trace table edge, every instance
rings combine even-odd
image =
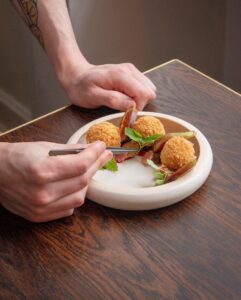
[[[175,58],[149,69],[143,72],[143,74],[147,74],[151,72],[167,65],[174,62],[178,62],[191,69],[196,72],[212,81],[220,86],[221,86],[230,91],[236,95],[241,96],[241,94],[227,86],[218,81],[204,73],[195,68],[184,62],[179,59]],[[22,124],[16,127],[10,129],[2,133],[0,133],[0,137],[1,137],[16,130],[31,124],[39,120],[43,119],[60,111],[72,105],[73,104],[69,104],[69,105],[64,106],[57,109],[41,116],[30,121]]]
[[[190,65],[178,59],[176,59],[172,60],[180,63],[191,69],[201,75],[209,79],[220,86],[221,86],[226,89],[235,94],[236,95],[241,97],[241,93],[238,92],[226,85],[213,78],[205,73],[202,72],[194,67],[193,67]]]
[[[72,105],[73,104],[70,104],[63,107],[61,107],[48,113],[41,116],[30,121],[17,126],[10,129],[1,133],[0,132],[0,137],[1,137],[16,130],[31,124],[37,121],[54,114]],[[159,68],[164,66],[170,63],[171,63],[177,59],[173,59],[164,63],[154,67],[143,72],[143,74],[145,74]]]
[[[10,129],[4,132],[0,133],[0,137],[1,137],[16,130],[31,124],[46,117],[47,117],[60,111],[63,110],[68,107],[72,105],[70,104],[65,106],[64,106],[50,112],[39,117],[27,122]]]

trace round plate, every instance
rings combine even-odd
[[[195,137],[191,139],[194,145],[196,155],[198,159],[195,167],[181,177],[174,181],[160,186],[154,186],[154,180],[153,171],[150,166],[145,167],[139,161],[139,157],[125,161],[124,163],[118,164],[119,168],[118,172],[103,171],[99,170],[92,179],[88,188],[87,195],[88,198],[100,204],[117,209],[130,210],[149,210],[164,207],[173,204],[182,200],[190,195],[200,188],[207,178],[211,170],[213,159],[212,151],[209,143],[203,134],[195,127],[189,123],[181,119],[169,115],[151,112],[139,112],[137,116],[143,116],[150,115],[159,118],[162,122],[167,132],[194,131],[197,133]],[[108,121],[118,126],[124,113],[116,113],[95,120],[87,124],[75,132],[68,141],[68,144],[86,143],[86,134],[88,130],[93,124]]]

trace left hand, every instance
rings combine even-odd
[[[84,146],[79,144],[73,145],[58,144],[46,142],[31,142],[27,143],[0,143],[0,204],[13,213],[33,222],[43,222],[53,220],[72,215],[75,209],[83,204],[89,182],[96,172],[100,168],[112,158],[112,153],[106,149],[106,145],[102,142],[97,142],[87,145],[85,150],[78,154],[72,155],[48,156],[49,150],[61,148],[66,149]]]
[[[117,110],[126,111],[127,109],[135,104],[138,110],[142,110],[148,102],[156,97],[156,88],[152,82],[133,65],[128,63],[122,64],[109,64],[96,66],[88,64],[85,67],[83,72],[83,66],[77,66],[62,76],[60,82],[64,88],[73,104],[87,108],[95,108],[104,105]]]

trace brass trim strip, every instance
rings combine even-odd
[[[164,66],[169,64],[175,61],[179,61],[177,59],[173,59],[171,60],[166,62],[154,67],[143,72],[143,74],[146,74],[159,68],[164,67]]]
[[[195,71],[201,75],[209,79],[219,85],[225,88],[235,94],[239,96],[241,96],[241,93],[239,93],[231,88],[225,85],[211,77],[195,68],[184,62],[178,59],[173,59],[169,61],[168,61],[153,68],[143,72],[143,74],[145,74],[155,70],[168,64],[176,61]]]
[[[225,85],[211,77],[204,73],[191,66],[184,62],[178,59],[175,59],[175,61],[177,61],[182,64],[186,66],[195,71],[201,75],[209,79],[219,85],[225,88],[235,94],[239,96],[241,96],[241,93],[239,93],[231,88]]]
[[[40,117],[34,119],[30,121],[13,128],[9,130],[2,133],[0,133],[0,137],[13,131],[21,128],[35,122],[36,121],[40,120],[51,115],[60,111],[66,108],[71,105],[67,105],[67,106],[62,107],[58,109],[48,113]],[[144,72],[144,74],[152,71],[161,67],[170,63],[175,60],[176,59],[174,59],[152,68]]]
[[[178,59],[173,59],[164,63],[154,67],[143,72],[143,74],[146,74],[157,69],[165,66],[175,61],[180,63],[184,65],[198,73],[203,76],[209,79],[219,85],[225,88],[235,94],[239,96],[241,96],[241,94],[235,91],[229,87],[216,80],[202,72],[184,62]],[[25,123],[18,126],[0,134],[0,137],[13,131],[21,128],[49,116],[62,110],[70,106],[71,105],[67,105],[65,106],[60,108],[53,111],[42,116]]]
[[[0,134],[0,137],[13,131],[19,129],[37,121],[49,116],[62,110],[66,108],[71,105],[67,105],[67,106],[62,107],[55,110],[40,117],[34,119],[28,122],[22,124],[9,130],[4,132]]]

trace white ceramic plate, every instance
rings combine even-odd
[[[124,163],[119,164],[119,170],[115,173],[108,171],[98,171],[90,183],[87,194],[88,198],[100,204],[117,209],[130,210],[149,210],[164,207],[180,201],[189,196],[202,186],[209,174],[213,163],[213,157],[210,145],[204,135],[195,127],[189,123],[181,119],[168,115],[151,112],[139,112],[137,116],[151,115],[160,119],[164,125],[166,132],[176,132],[193,130],[197,133],[196,137],[191,140],[194,144],[195,151],[198,158],[196,166],[191,170],[177,180],[161,186],[154,186],[154,177],[151,167],[145,167],[139,161],[139,157],[125,161]],[[111,122],[118,126],[124,113],[116,113],[95,120],[87,124],[75,132],[68,141],[68,144],[82,143],[86,143],[86,134],[89,128],[94,124],[106,121]]]

